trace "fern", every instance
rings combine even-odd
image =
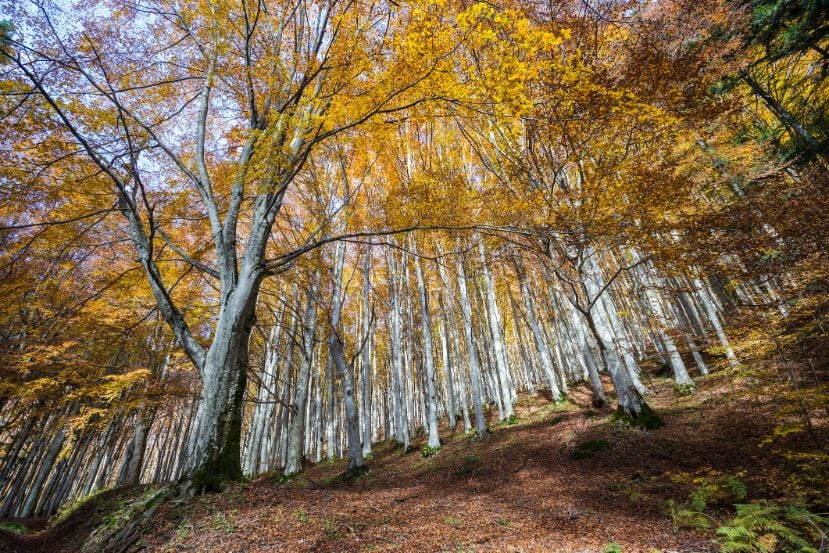
[[[736,515],[717,530],[718,542],[723,553],[773,553],[777,552],[794,553],[818,553],[814,544],[825,538],[829,523],[828,519],[793,506],[783,506],[772,503],[760,502],[735,505]]]

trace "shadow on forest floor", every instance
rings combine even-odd
[[[735,381],[724,371],[700,379],[695,396],[674,396],[671,380],[656,377],[647,383],[652,390],[649,401],[666,422],[662,429],[646,432],[611,420],[612,411],[591,409],[589,388],[572,388],[566,401],[554,405],[542,391],[518,396],[515,424],[500,423],[490,411],[491,436],[480,442],[470,440],[467,433],[440,428],[445,442],[438,454],[424,459],[419,452],[426,439],[417,436],[408,452],[388,440],[375,445],[368,475],[346,483],[337,478],[345,469],[345,460],[316,463],[288,484],[279,484],[268,474],[251,482],[232,486],[225,493],[198,497],[183,506],[163,505],[155,515],[156,528],[144,538],[143,547],[151,551],[219,551],[258,552],[283,551],[533,551],[601,553],[608,544],[617,544],[626,552],[715,552],[711,534],[687,530],[673,531],[667,501],[683,501],[691,490],[671,476],[678,474],[696,474],[709,469],[730,473],[747,470],[749,489],[765,486],[760,475],[787,469],[771,449],[757,445],[773,428],[771,399],[734,394]],[[775,490],[762,489],[765,498]],[[72,551],[62,547],[47,551]]]

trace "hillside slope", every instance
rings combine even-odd
[[[723,394],[732,386],[723,374],[700,379],[695,397],[675,397],[668,381],[653,382],[653,403],[667,422],[664,428],[649,433],[612,421],[608,413],[591,410],[586,390],[571,390],[569,402],[554,406],[538,394],[520,397],[516,425],[492,425],[493,434],[484,442],[473,442],[460,433],[448,436],[438,455],[424,459],[418,449],[407,453],[389,443],[376,445],[369,475],[348,483],[337,479],[345,466],[343,462],[324,462],[310,468],[297,479],[282,486],[270,476],[230,488],[225,494],[198,498],[184,509],[165,507],[156,517],[160,524],[145,542],[152,551],[217,551],[240,552],[293,551],[517,551],[598,552],[618,546],[625,552],[679,551],[701,552],[718,550],[708,534],[682,529],[675,533],[667,501],[682,502],[692,488],[677,482],[676,474],[696,474],[709,468],[726,474],[748,469],[759,475],[779,462],[770,451],[756,445],[772,428],[768,406],[759,402],[726,404]],[[608,449],[578,455],[586,441]]]
[[[654,379],[649,383],[654,392],[650,401],[664,419],[665,427],[648,432],[614,421],[611,412],[591,409],[587,389],[573,389],[566,403],[553,405],[539,393],[519,396],[515,424],[493,423],[491,436],[477,443],[461,432],[445,433],[445,444],[437,455],[425,458],[419,453],[425,439],[420,437],[408,453],[388,441],[375,446],[369,474],[343,482],[344,460],[313,465],[287,484],[271,474],[229,488],[223,493],[197,497],[183,505],[167,504],[159,508],[138,550],[165,552],[209,552],[474,551],[617,552],[717,552],[713,529],[730,515],[730,504],[713,505],[706,517],[712,520],[711,529],[688,529],[677,516],[677,509],[705,476],[735,475],[745,480],[749,499],[784,494],[787,478],[785,463],[774,449],[757,445],[774,430],[771,402],[733,392],[745,384],[722,372],[699,379],[695,396],[676,396],[668,379]],[[87,505],[60,527],[5,543],[10,551],[73,551],[78,545],[76,518],[89,517]]]

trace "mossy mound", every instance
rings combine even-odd
[[[89,535],[85,540],[80,549],[80,553],[86,553],[114,551],[127,551],[139,539],[156,508],[177,491],[172,485],[163,487],[150,487],[140,496],[121,501],[117,509],[105,516],[100,523]]]
[[[24,524],[17,522],[10,522],[0,522],[0,531],[4,531],[15,535],[19,535],[24,534],[28,532],[28,528]]]
[[[611,448],[610,443],[605,440],[591,440],[589,441],[578,444],[570,456],[571,459],[585,459],[594,457],[599,452],[607,450]]]
[[[665,425],[663,420],[649,407],[647,403],[643,403],[639,416],[635,419],[626,413],[620,405],[610,419],[613,422],[620,422],[632,426],[641,428],[647,430],[655,430]]]

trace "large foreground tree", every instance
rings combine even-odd
[[[53,196],[80,188],[100,197],[101,208],[123,216],[125,240],[130,241],[159,311],[200,376],[202,388],[194,429],[191,433],[186,474],[194,487],[216,488],[224,480],[241,478],[240,439],[249,341],[262,280],[289,267],[297,257],[326,241],[323,228],[300,239],[274,239],[273,227],[291,200],[291,185],[319,143],[381,115],[411,107],[440,92],[439,70],[452,46],[449,32],[439,32],[441,14],[432,3],[363,3],[334,0],[243,0],[236,2],[197,0],[189,2],[92,2],[54,6],[45,3],[17,4],[11,10],[15,30],[4,26],[0,55],[11,68],[20,113],[36,108],[47,114],[20,130],[17,153],[23,165],[33,158],[49,169],[32,176],[32,186],[57,188]],[[201,278],[210,300],[206,316],[192,317],[177,299],[176,283],[184,279]]]

